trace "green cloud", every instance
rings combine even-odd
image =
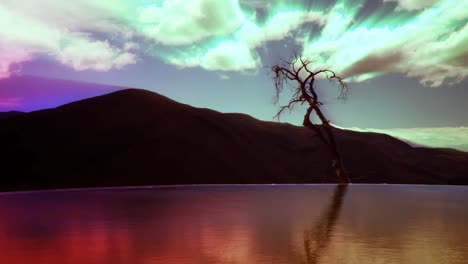
[[[123,67],[136,62],[138,53],[147,53],[179,67],[200,67],[207,70],[236,71],[252,70],[263,64],[256,49],[268,47],[269,42],[293,38],[303,49],[303,55],[317,61],[317,67],[328,67],[345,76],[350,81],[362,81],[386,73],[394,72],[417,78],[424,84],[430,86],[441,86],[447,79],[451,83],[459,82],[468,76],[466,61],[468,42],[468,1],[444,0],[385,0],[396,3],[397,8],[391,14],[388,3],[381,3],[380,9],[366,17],[361,14],[366,0],[339,0],[331,6],[317,2],[306,6],[307,1],[211,0],[129,0],[111,1],[77,0],[72,4],[59,0],[16,0],[0,2],[0,76],[9,76],[9,65],[33,59],[37,54],[46,55],[78,70],[84,69],[103,70]],[[309,37],[302,34],[310,23],[316,24],[316,32],[310,32]],[[140,43],[130,50],[127,43]],[[300,36],[294,34],[302,31]]]
[[[413,15],[411,19],[397,20],[388,16],[376,24],[376,19],[372,16],[356,25],[350,26],[351,21],[356,15],[356,9],[344,8],[350,4],[341,0],[342,8],[338,5],[331,10],[325,27],[320,36],[304,43],[304,54],[309,57],[318,59],[317,65],[334,69],[339,73],[347,76],[349,81],[362,81],[383,73],[396,72],[420,79],[421,83],[430,86],[439,86],[446,80],[453,80],[460,81],[468,75],[467,67],[459,66],[459,58],[466,56],[468,43],[467,41],[468,1],[462,1],[442,0]],[[380,63],[375,67],[376,61],[380,59]],[[440,36],[446,36],[445,40]]]
[[[424,128],[407,128],[385,129],[377,129],[369,128],[365,129],[353,127],[345,129],[362,132],[372,132],[388,134],[394,137],[408,141],[417,145],[442,148],[452,148],[464,151],[468,151],[468,127],[446,127]]]
[[[265,24],[260,25],[251,19],[244,19],[243,24],[233,33],[231,37],[227,37],[223,40],[213,42],[214,44],[198,49],[194,52],[181,52],[175,53],[165,56],[167,62],[174,64],[180,67],[201,67],[207,70],[236,71],[252,70],[261,66],[262,64],[259,56],[255,49],[270,41],[281,40],[288,36],[292,31],[297,29],[305,23],[313,22],[319,24],[323,24],[327,18],[322,12],[311,11],[307,12],[303,11],[288,11],[286,12],[278,13],[270,17]]]
[[[138,22],[136,28],[149,37],[153,38],[159,43],[166,45],[185,45],[197,42],[209,37],[217,36],[224,37],[230,34],[238,28],[244,19],[244,16],[236,0],[226,0],[222,1],[214,0],[193,0],[191,1],[165,1],[158,5],[153,5],[147,6],[141,9]]]

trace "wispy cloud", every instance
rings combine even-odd
[[[6,98],[0,98],[0,107],[11,108],[19,106],[23,98],[19,97],[8,97]]]
[[[0,2],[0,78],[10,76],[12,65],[45,56],[77,70],[90,70],[105,71],[122,68],[130,64],[138,63],[139,54],[145,53],[179,67],[198,67],[212,71],[242,71],[258,69],[264,62],[257,49],[268,49],[271,42],[292,39],[302,46],[304,55],[317,60],[317,67],[329,67],[353,81],[361,81],[386,73],[400,73],[417,78],[427,86],[440,86],[443,82],[456,83],[468,76],[467,56],[468,52],[468,1],[440,0],[386,0],[379,2],[379,8],[373,13],[361,18],[365,0],[340,0],[325,9],[329,2],[324,0],[322,5],[307,5],[307,1],[215,0],[175,0],[141,1],[126,0],[112,1],[76,0],[72,4],[59,0],[16,0]]]
[[[195,49],[188,52],[180,52],[166,56],[167,61],[180,67],[200,67],[209,70],[234,71],[239,71],[254,70],[262,66],[262,60],[255,49],[267,44],[268,42],[281,40],[291,35],[292,32],[307,23],[314,23],[320,25],[325,24],[326,16],[321,12],[314,11],[294,10],[296,11],[279,12],[271,16],[264,25],[258,25],[253,17],[249,18],[244,17],[240,26],[233,32],[231,37],[224,40],[220,40],[214,45],[209,45],[205,48]]]
[[[345,129],[362,132],[369,132],[384,133],[403,140],[408,141],[417,145],[433,147],[458,149],[464,151],[468,151],[468,127],[462,127],[443,127],[421,128],[402,128],[386,129],[360,128],[354,127]]]
[[[230,78],[231,77],[225,74],[220,73],[219,75],[218,73],[219,78],[225,80],[229,80]]]
[[[429,7],[438,1],[439,0],[382,0],[385,2],[396,2],[397,6],[396,10],[406,10],[411,11],[424,9],[428,7]]]
[[[89,7],[87,1],[79,2],[75,5],[67,5],[62,2],[53,0],[41,1],[29,1],[20,0],[16,1],[9,1],[0,3],[0,53],[0,77],[8,77],[11,72],[11,65],[31,60],[40,55],[46,55],[76,70],[92,70],[105,71],[115,68],[120,68],[126,65],[136,63],[136,55],[106,41],[92,37],[92,31],[103,30],[111,32],[113,28],[110,23],[98,22],[103,20],[100,12],[96,12],[97,6]],[[88,34],[83,30],[89,30]]]
[[[155,2],[140,9],[138,22],[138,26],[145,35],[151,37],[158,42],[167,45],[185,45],[194,43],[209,37],[226,36],[232,33],[242,24],[244,17],[237,0],[200,0],[184,1],[177,0],[169,1]]]
[[[468,2],[447,0],[436,1],[405,1],[399,0],[400,11],[396,10],[394,14],[388,13],[384,15],[378,13],[357,24],[354,20],[360,8],[348,6],[347,1],[340,1],[343,5],[337,5],[331,10],[327,23],[320,36],[306,41],[304,53],[309,57],[317,59],[319,67],[331,67],[352,81],[362,81],[376,76],[380,74],[392,72],[418,78],[422,84],[430,86],[439,86],[445,81],[456,83],[468,76],[468,62],[464,59],[468,53]],[[412,15],[400,9],[416,9],[420,11]]]

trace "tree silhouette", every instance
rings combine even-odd
[[[308,128],[314,131],[315,133],[325,145],[332,161],[332,172],[336,177],[339,184],[346,184],[350,183],[350,179],[345,171],[341,157],[338,151],[336,141],[329,121],[324,115],[320,108],[324,105],[319,99],[316,91],[315,82],[318,77],[324,77],[330,81],[338,83],[341,89],[338,99],[345,100],[349,90],[347,84],[343,81],[341,77],[337,76],[334,71],[327,69],[313,71],[308,67],[313,61],[303,59],[301,55],[294,54],[293,60],[287,61],[283,60],[283,65],[276,65],[269,68],[274,74],[273,80],[274,80],[276,92],[275,100],[275,104],[278,103],[280,96],[283,91],[285,84],[289,84],[293,89],[293,95],[288,104],[280,107],[275,117],[279,118],[282,113],[287,109],[291,111],[297,103],[301,104],[308,103],[309,106],[304,117],[303,125]],[[311,120],[311,114],[315,111],[322,124],[314,124]],[[297,87],[291,86],[291,82],[295,83]]]

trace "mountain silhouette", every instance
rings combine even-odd
[[[141,185],[248,183],[313,183],[336,182],[329,172],[330,162],[325,148],[309,129],[288,124],[260,121],[244,114],[226,114],[182,104],[153,92],[136,89],[128,89],[67,104],[56,108],[14,115],[0,119],[0,144],[1,190],[13,190],[75,187]],[[450,149],[414,148],[406,143],[384,134],[366,133],[334,129],[342,156],[353,183],[468,184],[468,153]]]
[[[23,114],[24,114],[24,112],[18,111],[9,111],[7,112],[0,112],[0,119],[3,119],[8,118],[13,116],[17,116]]]

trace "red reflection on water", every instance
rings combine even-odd
[[[33,201],[30,196],[18,201],[14,199],[0,200],[0,245],[3,253],[0,257],[0,263],[18,264],[23,263],[91,263],[205,263],[271,263],[272,253],[277,254],[276,259],[288,259],[291,249],[283,246],[289,245],[292,239],[290,225],[294,224],[295,219],[303,219],[298,212],[310,212],[311,202],[284,203],[273,200],[279,195],[275,193],[258,193],[254,191],[219,192],[207,193],[186,191],[175,195],[167,194],[154,197],[143,194],[123,196],[113,195],[106,196],[80,195],[63,198],[56,194],[46,194]],[[271,208],[282,207],[295,211],[296,218],[288,214],[272,214]],[[305,198],[294,193],[289,197],[294,200]]]
[[[74,223],[68,225],[66,230],[62,230],[62,235],[56,235],[48,237],[34,237],[4,236],[8,231],[8,227],[0,218],[0,231],[1,237],[6,239],[0,239],[1,257],[1,263],[19,264],[28,263],[132,263],[132,255],[130,252],[130,237],[127,229],[114,229],[110,230],[105,226],[98,224],[91,226],[85,226]]]
[[[255,259],[254,252],[249,252],[252,233],[248,228],[248,214],[240,207],[224,207],[223,200],[195,197],[189,198],[193,205],[188,207],[185,201],[178,201],[173,204],[161,206],[156,202],[123,201],[122,203],[112,198],[108,200],[72,199],[61,200],[48,198],[38,201],[25,200],[11,204],[6,201],[0,203],[0,263],[18,264],[33,263],[63,263],[68,264],[87,263],[91,264],[98,263],[216,263],[222,262],[247,263],[249,259]],[[212,213],[210,208],[222,208],[222,211]]]
[[[422,263],[465,263],[468,256],[468,238],[462,231],[468,220],[468,214],[462,209],[468,199],[467,192],[424,187],[419,188],[354,186],[349,190],[324,186],[315,187],[248,188],[218,188],[147,191],[139,190],[82,192],[0,196],[0,263],[17,264],[43,263],[48,264],[75,264],[114,263],[148,264],[273,263]],[[398,217],[394,217],[397,209]]]

